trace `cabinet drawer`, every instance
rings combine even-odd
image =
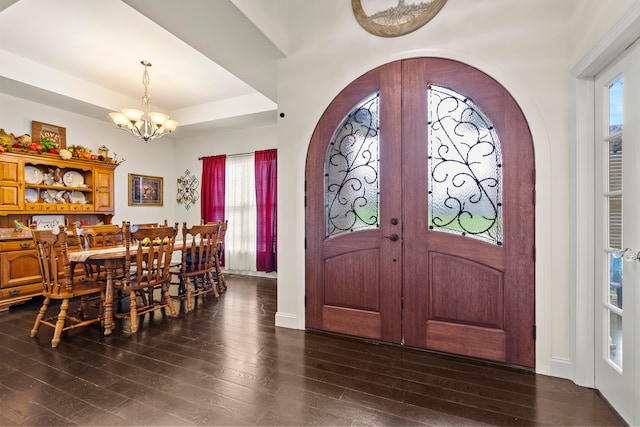
[[[56,211],[56,204],[50,203],[45,203],[41,204],[41,211],[45,212],[46,211]]]
[[[40,203],[26,203],[25,206],[25,210],[30,211],[28,212],[35,211],[37,212],[42,210],[42,204]]]
[[[83,206],[85,205],[79,204],[70,204],[69,206],[69,210],[73,212],[80,212],[83,210]]]
[[[0,242],[0,252],[14,251],[30,249],[34,249],[34,244],[32,240],[14,240],[12,241],[4,241]]]
[[[69,211],[70,209],[69,205],[61,203],[62,204],[56,204],[56,210],[59,211]]]
[[[40,281],[37,283],[9,288],[0,288],[0,300],[11,298],[20,297],[34,296],[42,294],[43,286]]]

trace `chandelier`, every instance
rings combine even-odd
[[[142,82],[144,86],[144,94],[142,98],[142,110],[132,109],[124,109],[120,112],[113,112],[109,114],[113,121],[119,128],[128,132],[134,136],[142,139],[146,142],[156,139],[171,133],[175,130],[179,123],[177,121],[169,119],[168,115],[156,112],[149,112],[149,107],[150,97],[148,93],[148,87],[150,80],[147,68],[153,65],[149,62],[143,59],[141,63],[144,67]]]

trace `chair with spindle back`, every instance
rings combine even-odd
[[[172,317],[177,317],[169,291],[169,272],[172,254],[178,229],[178,223],[174,226],[142,227],[132,233],[130,222],[125,222],[123,226],[124,244],[126,249],[125,260],[124,276],[114,282],[114,288],[129,296],[130,304],[129,311],[124,313],[115,313],[116,317],[129,318],[131,323],[131,332],[135,333],[138,329],[139,318],[147,313],[168,308]],[[152,269],[145,269],[147,264],[156,266]],[[140,295],[142,303],[137,302]]]
[[[228,225],[228,220],[223,221],[225,222],[220,222],[220,225],[218,233],[217,250],[215,262],[216,280],[220,289],[220,293],[226,291],[227,287],[225,279],[221,269],[221,260],[224,255],[224,250],[225,237]]]
[[[134,231],[141,227],[153,227],[164,226],[168,226],[168,221],[165,219],[163,223],[156,222],[152,223],[137,223],[131,224],[131,230]]]
[[[113,224],[107,224],[103,225],[86,225],[82,227],[82,232],[85,242],[85,248],[89,249],[106,248],[120,246],[123,244],[123,234],[122,229],[119,225]]]
[[[186,300],[188,312],[193,308],[193,299],[211,292],[219,300],[219,293],[213,275],[217,250],[217,239],[219,227],[219,223],[203,224],[190,227],[184,222],[182,228],[182,238],[183,246],[181,252],[181,264],[172,267],[171,274],[178,278],[178,295],[174,297]]]
[[[54,334],[50,344],[55,348],[59,343],[63,332],[74,328],[86,326],[101,321],[102,303],[93,317],[86,297],[99,295],[100,301],[104,303],[105,293],[105,285],[92,279],[83,277],[79,278],[72,275],[71,267],[68,257],[68,235],[63,225],[60,225],[57,235],[51,230],[41,230],[31,229],[41,273],[44,299],[31,332],[32,337],[36,336],[41,325],[45,325],[54,329]],[[51,300],[60,300],[60,307],[56,316],[47,317],[47,313]],[[68,311],[72,300],[80,300],[80,309],[77,313]]]
[[[84,250],[84,239],[78,232],[78,227],[76,222],[71,222],[66,226],[67,238],[67,247],[69,252]],[[81,278],[86,276],[91,276],[92,270],[90,265],[82,263],[75,264],[71,262],[71,270],[72,278]]]
[[[136,231],[140,228],[151,227],[168,226],[168,222],[166,218],[162,224],[158,222],[152,223],[139,223],[131,224],[130,228],[132,232]],[[145,269],[149,267],[145,265]],[[138,242],[133,242],[136,243]]]
[[[120,246],[123,246],[123,234],[122,229],[119,225],[113,224],[107,224],[105,225],[86,225],[81,228],[85,249],[101,249]],[[88,275],[89,274],[93,275],[96,279],[106,280],[106,271],[103,269],[96,266],[94,272],[89,265]],[[125,273],[123,271],[119,271],[116,275],[120,276]]]
[[[68,237],[67,244],[68,250],[82,250],[84,247],[84,241],[80,236],[78,232],[78,228],[77,223],[71,222],[65,227]]]

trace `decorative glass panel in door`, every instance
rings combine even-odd
[[[428,185],[429,199],[429,229],[464,235],[502,246],[502,196],[501,191],[502,175],[501,171],[502,161],[500,142],[491,121],[481,109],[470,99],[452,90],[435,86],[428,86],[427,101],[429,108],[428,132],[430,169]]]
[[[336,236],[342,233],[377,227],[379,215],[378,196],[378,178],[379,114],[378,110],[379,96],[375,93],[358,104],[338,126],[332,138],[327,151],[325,163],[325,186],[326,208],[325,213],[326,237]]]

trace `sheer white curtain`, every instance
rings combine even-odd
[[[226,160],[226,178],[225,205],[226,215],[229,225],[225,238],[225,269],[237,272],[256,271],[256,206],[254,154],[237,156],[228,156]]]

